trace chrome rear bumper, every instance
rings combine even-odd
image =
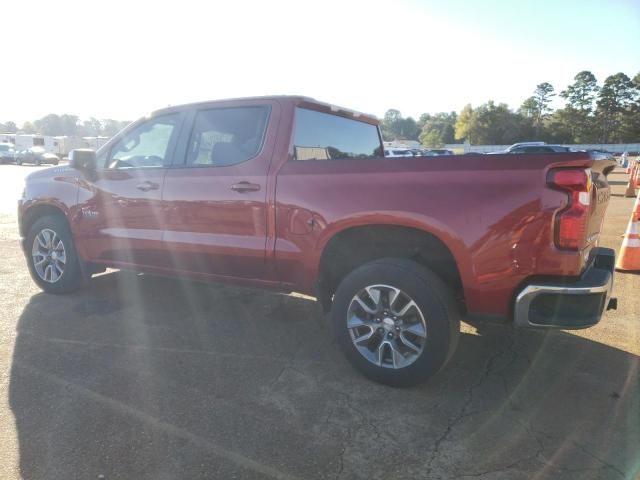
[[[514,325],[518,327],[532,328],[571,329],[579,329],[591,327],[599,322],[604,312],[608,308],[614,279],[615,253],[612,249],[604,248],[598,248],[592,266],[585,271],[579,280],[569,283],[551,283],[532,284],[525,287],[516,297],[514,311]]]

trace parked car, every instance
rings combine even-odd
[[[415,156],[414,152],[410,149],[406,148],[393,148],[389,147],[389,148],[384,149],[384,156],[388,158],[399,157],[411,157]]]
[[[423,149],[421,152],[420,156],[427,156],[431,157],[440,156],[436,153],[435,153],[428,149]]]
[[[0,163],[14,162],[15,152],[14,145],[10,143],[0,143]]]
[[[543,153],[566,152],[574,151],[572,148],[560,145],[555,145],[547,144],[544,142],[525,142],[523,143],[517,143],[502,151],[490,152],[488,154],[510,154],[533,153]]]
[[[429,149],[425,151],[425,155],[430,156],[450,155],[454,155],[454,152],[450,150],[446,149]]]
[[[371,379],[393,385],[408,385],[426,380],[440,370],[452,355],[458,342],[460,319],[503,321],[522,328],[579,329],[597,324],[608,306],[613,283],[614,251],[597,247],[610,192],[607,176],[617,163],[610,160],[596,160],[585,152],[530,156],[526,170],[510,156],[487,158],[457,155],[454,159],[416,157],[407,163],[384,157],[378,119],[304,97],[261,97],[185,105],[161,109],[131,124],[97,151],[74,150],[68,167],[35,171],[28,176],[19,207],[19,229],[28,267],[34,281],[46,292],[61,293],[77,290],[94,273],[109,267],[180,276],[312,295],[329,311],[338,342],[353,366]]]
[[[17,165],[21,165],[25,163],[29,163],[37,165],[46,164],[58,165],[59,161],[59,157],[55,154],[49,153],[42,147],[36,146],[28,149],[19,151],[15,153],[15,162]]]

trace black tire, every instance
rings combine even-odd
[[[79,258],[78,258],[72,236],[66,219],[60,216],[45,216],[35,221],[29,230],[26,239],[25,251],[27,262],[31,276],[37,285],[44,291],[49,293],[60,294],[69,293],[77,290],[83,285],[83,276]],[[44,229],[52,230],[62,242],[66,256],[66,263],[63,271],[58,280],[52,283],[41,278],[37,271],[34,263],[34,259],[31,252],[37,235]]]
[[[383,258],[366,263],[353,271],[342,280],[335,294],[331,314],[337,340],[352,365],[369,379],[381,383],[394,386],[411,386],[424,382],[441,370],[454,353],[458,343],[460,324],[460,316],[458,307],[450,290],[433,272],[410,260],[398,258]],[[411,364],[401,368],[386,368],[372,363],[361,354],[352,342],[347,323],[347,313],[352,300],[356,294],[366,287],[379,284],[395,287],[406,293],[417,305],[423,314],[426,325],[426,337],[422,352]]]
[[[20,166],[21,164],[22,166],[22,160],[18,159],[15,160],[16,165]]]

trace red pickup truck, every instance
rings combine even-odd
[[[614,252],[596,247],[610,193],[606,177],[616,163],[594,158],[589,153],[384,158],[378,121],[370,116],[303,97],[263,97],[199,103],[162,109],[133,123],[96,152],[79,150],[72,152],[69,167],[55,167],[30,174],[19,207],[19,226],[32,279],[46,292],[63,293],[77,289],[93,274],[110,267],[195,278],[314,295],[331,314],[337,338],[350,361],[369,378],[389,384],[406,385],[423,381],[443,367],[456,347],[460,320],[504,320],[520,327],[581,329],[596,324],[608,306],[613,280]]]

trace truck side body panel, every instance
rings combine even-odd
[[[312,105],[316,109],[374,124],[375,120],[298,97],[271,97],[263,100],[265,105],[273,105],[274,113],[262,153],[254,160],[263,162],[255,174],[266,175],[263,182],[250,177],[252,160],[229,169],[234,175],[217,177],[216,169],[193,169],[183,175],[196,177],[193,190],[187,191],[183,184],[155,196],[156,229],[165,236],[167,231],[179,233],[180,241],[166,243],[194,254],[194,239],[207,239],[212,257],[230,247],[236,256],[243,251],[218,241],[226,239],[225,233],[233,234],[233,218],[205,213],[206,208],[216,209],[221,200],[252,203],[250,194],[226,191],[237,182],[252,181],[260,186],[257,228],[240,232],[250,249],[250,267],[236,275],[229,269],[217,272],[176,270],[169,265],[156,265],[163,272],[264,287],[277,287],[313,295],[324,247],[336,234],[348,228],[369,225],[394,225],[415,228],[437,237],[449,249],[455,260],[461,277],[467,309],[470,313],[509,316],[515,294],[528,279],[536,277],[578,277],[591,261],[590,251],[597,245],[597,234],[581,252],[559,250],[554,243],[554,224],[556,216],[569,200],[564,192],[547,188],[549,169],[569,167],[594,168],[594,162],[584,153],[355,159],[293,161],[292,139],[296,106]],[[86,235],[88,222],[96,223],[103,216],[91,208],[96,182],[86,174],[69,169],[51,170],[34,173],[20,210],[23,218],[34,204],[60,205],[71,226],[82,259],[107,264],[103,258],[95,258],[91,235]],[[604,214],[609,193],[605,177],[598,170],[592,201],[596,207],[588,232],[595,231]],[[191,111],[211,105],[239,106],[260,104],[260,98],[208,103],[165,109],[153,115],[176,111]],[[200,224],[200,232],[183,222],[184,218],[231,222],[227,233],[224,225],[216,225],[213,231]],[[178,176],[183,159],[179,148],[173,165],[168,166],[162,178]],[[198,199],[198,192],[207,191],[207,177],[212,178],[212,188],[225,188],[224,192],[207,192],[207,198]],[[183,145],[190,133],[186,128],[177,144]],[[235,265],[243,264],[242,259],[236,258]],[[154,241],[155,250],[163,241]],[[264,245],[263,254],[255,246]],[[262,258],[263,267],[255,263]]]
[[[544,188],[546,173],[551,166],[564,164],[567,158],[558,163],[547,155],[536,155],[526,162],[514,162],[513,157],[494,157],[489,160],[481,157],[457,156],[429,158],[285,162],[278,175],[276,212],[277,224],[276,256],[283,281],[306,292],[312,292],[322,251],[330,238],[343,229],[361,225],[399,225],[421,229],[439,238],[452,252],[461,275],[468,310],[475,313],[508,314],[515,289],[529,276],[577,276],[586,266],[588,256],[558,250],[553,243],[553,217],[566,200],[564,194]]]

